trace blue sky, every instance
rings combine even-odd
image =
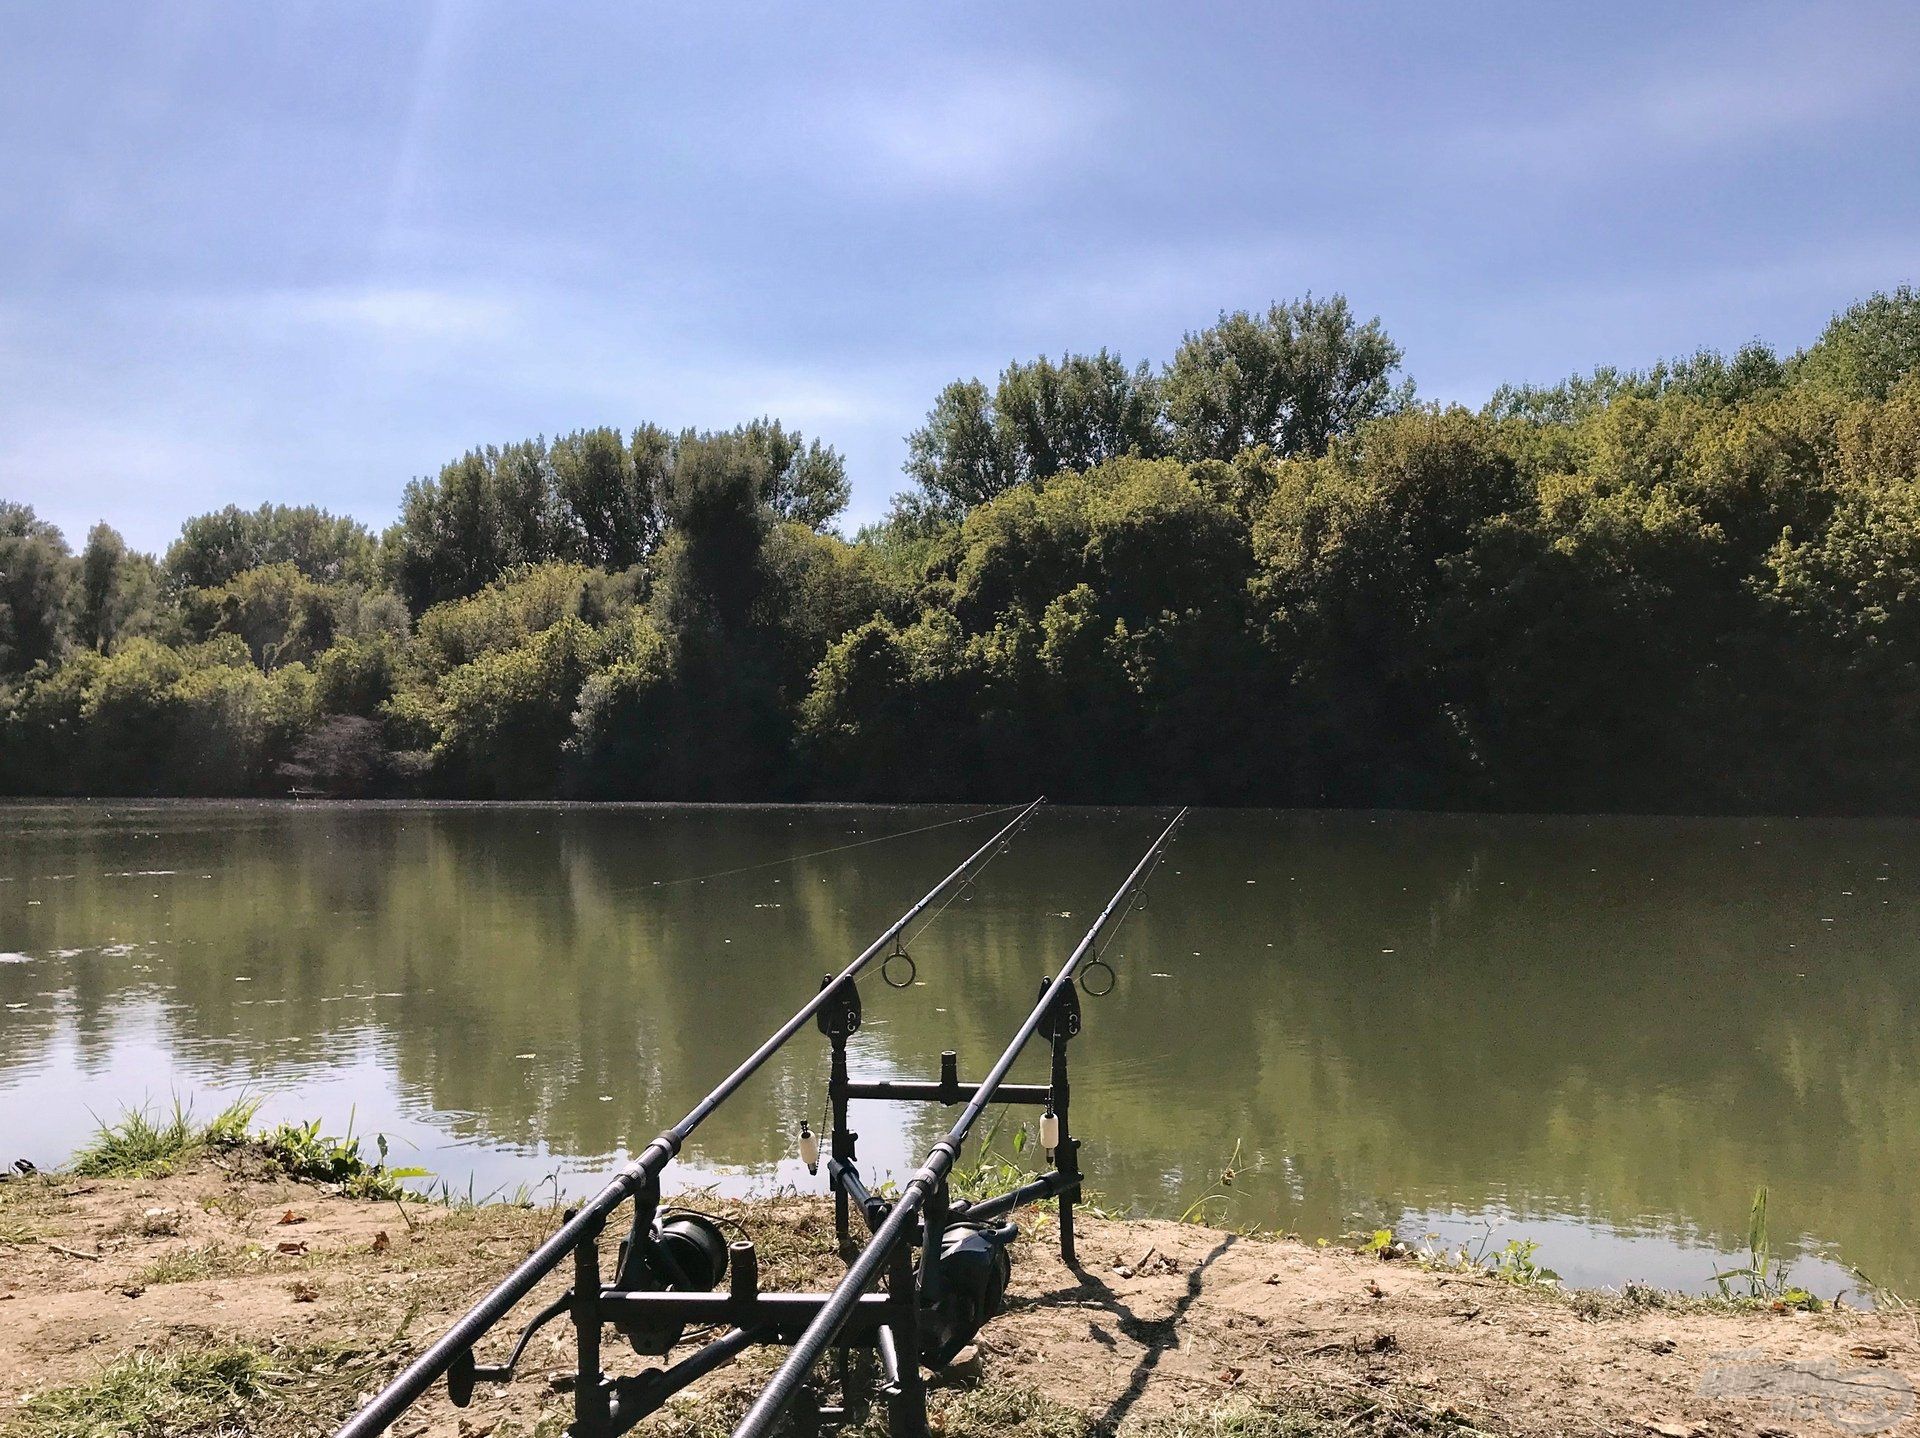
[[[1761,337],[1791,350],[1850,299],[1920,275],[1920,6],[1717,4],[964,4],[279,4],[63,4],[0,11],[0,496],[26,500],[78,538],[104,516],[141,547],[162,547],[188,515],[231,502],[312,501],[384,525],[405,483],[473,445],[601,423],[719,426],[770,412],[842,448],[855,481],[853,523],[874,516],[899,485],[903,442],[942,383],[1040,353],[1102,346],[1158,362],[1222,310],[1336,289],[1387,322],[1425,396],[1479,403],[1495,384]]]

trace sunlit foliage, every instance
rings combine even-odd
[[[160,565],[97,525],[79,556],[25,505],[0,503],[0,787],[10,792],[446,794],[473,796],[1011,798],[1619,809],[1912,810],[1920,789],[1920,302],[1904,287],[1844,310],[1809,349],[1784,358],[1763,345],[1498,390],[1480,412],[1415,403],[1395,342],[1336,295],[1220,317],[1157,371],[1104,352],[1025,362],[944,388],[909,445],[907,494],[851,543],[831,530],[849,494],[839,454],[766,418],[718,433],[601,428],[473,450],[410,488],[386,537],[313,508],[227,509],[191,520]]]

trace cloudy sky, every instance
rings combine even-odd
[[[600,423],[720,426],[769,412],[839,445],[851,461],[855,522],[877,514],[899,482],[904,438],[948,378],[996,372],[1010,358],[1107,345],[1156,362],[1221,311],[1340,290],[1399,338],[1424,395],[1479,403],[1495,384],[1760,337],[1791,350],[1850,299],[1920,274],[1920,6],[1727,4],[1135,3],[686,4],[276,3],[98,5],[66,1],[0,11],[0,496],[26,500],[77,538],[104,516],[142,547],[162,547],[185,516],[227,503],[316,502],[385,524],[405,483],[472,445]]]

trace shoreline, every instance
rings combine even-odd
[[[1868,1311],[1701,1299],[1647,1290],[1569,1291],[1481,1271],[1426,1268],[1396,1250],[1320,1246],[1169,1221],[1083,1218],[1081,1271],[1061,1266],[1043,1210],[1024,1219],[1007,1311],[981,1330],[977,1361],[935,1380],[934,1413],[947,1434],[1016,1433],[1037,1438],[1213,1434],[1682,1434],[1895,1432],[1914,1418],[1920,1323],[1903,1303]],[[330,1184],[289,1176],[287,1157],[255,1138],[199,1147],[153,1177],[101,1177],[73,1171],[12,1177],[0,1185],[0,1436],[42,1438],[95,1433],[324,1435],[559,1221],[552,1206],[434,1202],[394,1194],[378,1167],[342,1168]],[[568,1401],[553,1380],[567,1365],[572,1337],[560,1326],[541,1335],[514,1385],[482,1389],[464,1412],[437,1390],[393,1430],[407,1438],[507,1438],[564,1431]],[[753,1233],[768,1287],[820,1288],[841,1270],[823,1200],[712,1201]],[[641,1429],[683,1438],[716,1438],[780,1350],[760,1349],[703,1382]],[[610,1345],[609,1369],[634,1372],[642,1362]],[[511,1330],[496,1331],[482,1351],[506,1347]]]

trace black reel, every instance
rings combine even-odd
[[[938,1268],[939,1280],[935,1297],[922,1306],[922,1359],[930,1368],[944,1368],[972,1341],[985,1321],[1003,1311],[1011,1264],[1009,1246],[1019,1234],[1013,1223],[978,1225],[954,1224],[945,1228]]]
[[[622,1240],[616,1267],[616,1288],[627,1291],[705,1292],[715,1289],[726,1279],[729,1244],[719,1225],[704,1216],[684,1210],[669,1210],[639,1244]],[[684,1320],[639,1317],[622,1321],[618,1326],[638,1354],[653,1356],[665,1355],[679,1340],[686,1326]]]

